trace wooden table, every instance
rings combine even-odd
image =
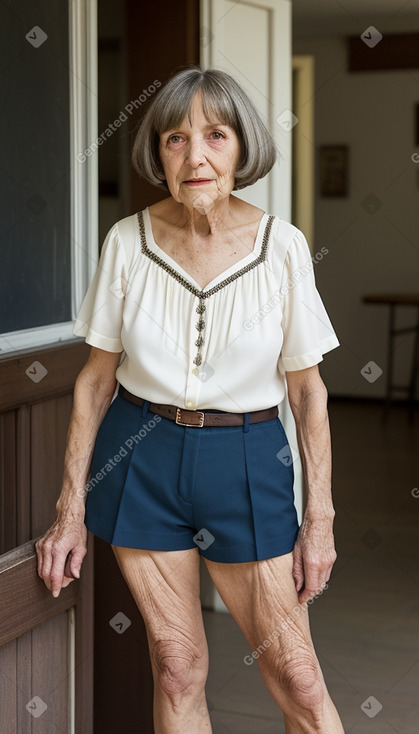
[[[386,419],[390,405],[393,392],[395,390],[407,393],[407,397],[409,409],[409,420],[413,421],[416,388],[419,366],[419,293],[414,294],[374,294],[363,296],[363,302],[368,304],[385,305],[389,306],[388,338],[387,353],[387,368],[386,393],[384,407],[383,419]],[[410,380],[408,386],[398,386],[393,383],[393,362],[394,340],[397,335],[415,333],[411,369]],[[395,313],[398,306],[405,306],[415,307],[417,312],[416,325],[409,327],[396,329],[395,324]]]

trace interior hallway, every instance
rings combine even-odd
[[[419,706],[419,574],[418,555],[419,479],[419,415],[417,409],[414,424],[409,426],[406,408],[402,405],[392,406],[386,425],[381,424],[382,404],[329,400],[334,462],[334,499],[336,510],[335,532],[338,557],[327,591],[312,604],[310,614],[313,638],[329,689],[340,713],[347,734],[412,734],[418,732]],[[256,662],[248,667],[242,660],[250,651],[249,645],[230,615],[204,610],[204,620],[210,652],[210,672],[207,684],[207,697],[215,734],[283,734],[282,716],[265,687]]]

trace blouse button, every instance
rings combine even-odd
[[[192,373],[194,376],[198,376],[199,374],[199,369],[196,367],[192,369]]]
[[[189,408],[190,406],[191,408],[193,404],[191,400],[187,400],[186,402],[186,406]]]

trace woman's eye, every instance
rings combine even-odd
[[[168,144],[172,144],[176,145],[182,142],[182,137],[179,135],[175,134],[168,136],[167,142]],[[224,135],[219,131],[212,131],[210,135],[212,139],[216,140],[216,141],[220,140],[224,138]]]

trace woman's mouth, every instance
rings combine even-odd
[[[185,184],[191,186],[200,186],[208,184],[212,182],[212,179],[191,179],[183,182]]]

